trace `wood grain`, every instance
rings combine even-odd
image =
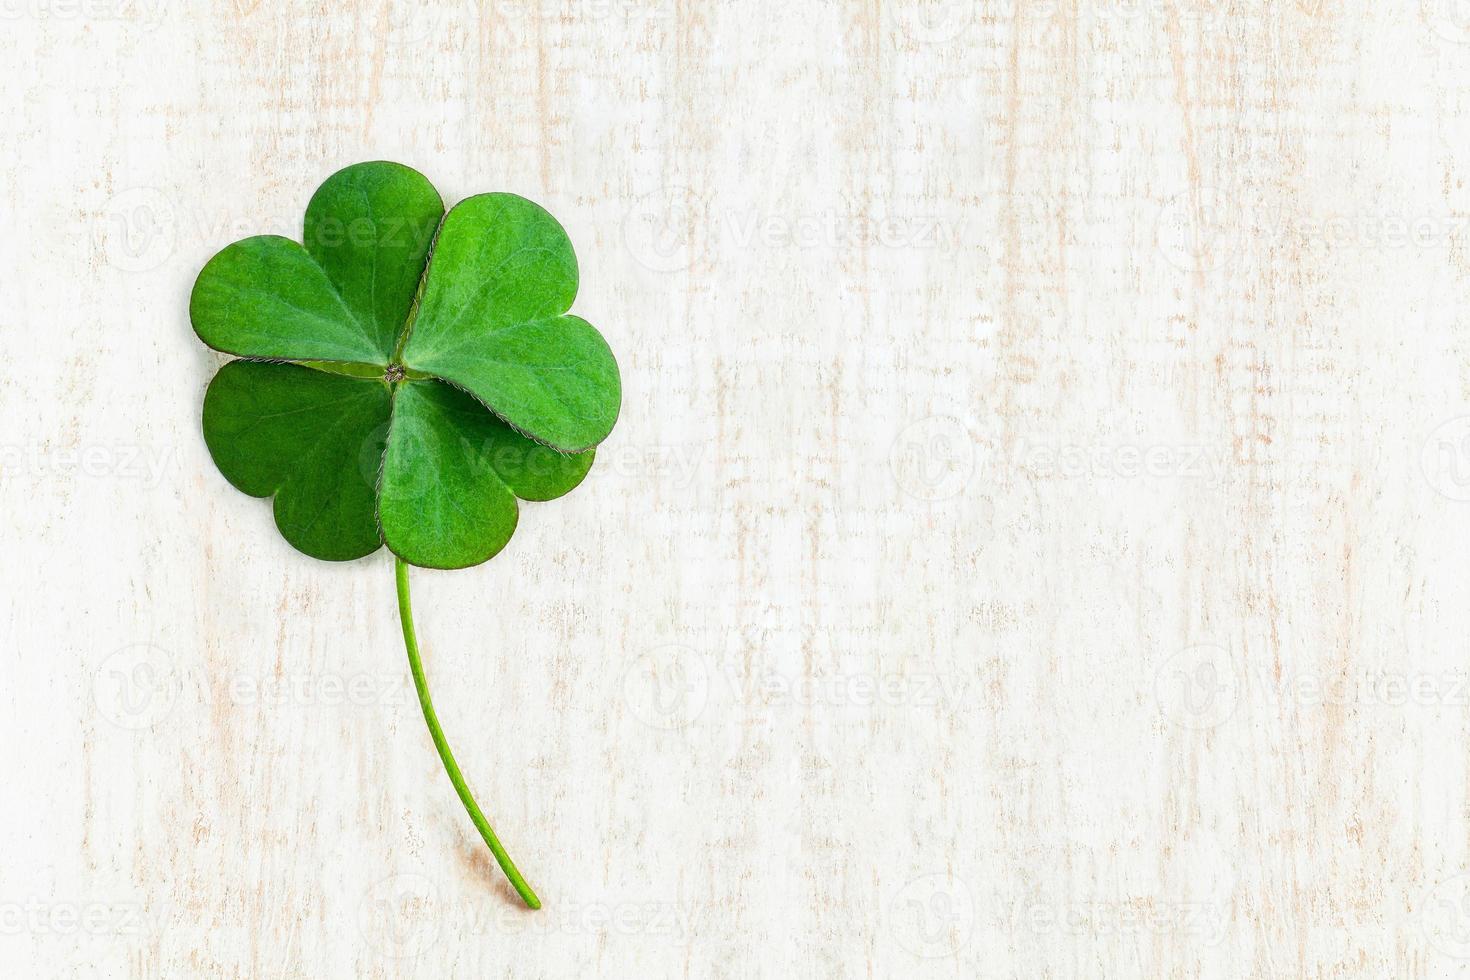
[[[828,3],[503,0],[474,5],[16,0],[0,7],[0,202],[4,203],[0,495],[6,554],[0,598],[0,974],[19,977],[1450,977],[1470,968],[1470,576],[1470,362],[1465,355],[1470,173],[1470,21],[1452,0],[1014,0],[848,0]],[[296,234],[311,189],[343,164],[381,157],[418,167],[452,200],[487,189],[530,195],[567,224],[584,273],[576,311],[602,328],[624,369],[624,414],[582,489],[526,511],[508,551],[478,570],[414,576],[427,670],[448,735],[482,804],[547,907],[520,911],[450,791],[412,698],[385,555],[334,566],[297,555],[275,534],[267,506],[228,487],[199,437],[199,402],[217,360],[194,339],[185,310],[194,275],[214,251],[249,233]]]

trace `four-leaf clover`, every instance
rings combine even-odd
[[[302,245],[280,236],[249,237],[220,251],[201,271],[189,305],[194,328],[206,345],[244,359],[226,364],[207,389],[203,432],[214,461],[233,486],[256,497],[274,496],[275,521],[286,540],[308,555],[329,560],[359,559],[383,544],[412,565],[454,569],[484,562],[505,546],[516,526],[519,499],[548,501],[577,487],[617,417],[621,397],[618,367],[604,339],[588,322],[568,313],[579,283],[576,259],[564,230],[544,208],[512,194],[484,194],[469,198],[445,214],[441,198],[424,176],[402,165],[382,162],[352,166],[330,177],[310,200]]]
[[[307,555],[329,560],[360,559],[385,544],[394,553],[400,620],[421,708],[444,766],[472,820],[527,906],[540,906],[475,802],[448,746],[429,696],[411,614],[407,565],[457,569],[485,561],[505,547],[517,524],[518,500],[551,500],[579,485],[617,418],[621,395],[618,368],[605,341],[591,325],[568,312],[579,284],[576,260],[564,230],[542,207],[509,193],[469,197],[446,214],[440,196],[422,174],[396,163],[376,162],[347,167],[324,182],[306,208],[303,245],[279,236],[255,236],[230,245],[211,259],[199,275],[189,306],[194,329],[208,346],[239,357],[221,368],[207,389],[203,410],[204,437],[213,459],[230,484],[255,497],[274,497],[275,522],[286,540]]]

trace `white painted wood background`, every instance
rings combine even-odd
[[[605,977],[1450,977],[1470,971],[1470,545],[1470,6],[1450,0],[1066,0],[1027,2],[500,0],[480,6],[137,0],[0,0],[0,199],[4,205],[0,625],[0,976],[72,978]],[[569,228],[584,274],[576,311],[600,326],[623,365],[624,414],[584,487],[559,502],[529,507],[507,552],[475,570],[414,576],[431,687],[471,784],[547,907],[519,910],[450,790],[411,694],[386,555],[334,566],[295,554],[274,531],[267,506],[228,487],[199,438],[201,393],[218,362],[190,332],[186,297],[204,260],[236,237],[296,232],[310,192],[340,165],[380,157],[419,167],[451,201],[484,190],[513,190],[546,204]]]

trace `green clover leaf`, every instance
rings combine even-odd
[[[289,544],[312,557],[336,561],[362,558],[386,544],[395,556],[400,618],[421,707],[450,779],[480,833],[528,906],[540,907],[472,798],[445,740],[428,694],[411,615],[406,567],[461,568],[484,562],[505,547],[518,523],[519,501],[545,501],[566,494],[581,482],[618,417],[621,395],[618,367],[604,339],[587,321],[568,313],[579,286],[577,261],[563,228],[544,208],[512,194],[471,196],[448,212],[428,179],[403,165],[376,161],[341,169],[316,190],[305,212],[303,245],[280,236],[256,236],[229,245],[204,265],[190,299],[190,318],[207,346],[237,356],[212,379],[203,402],[203,430],[210,454],[227,481],[250,496],[274,498],[274,521]]]
[[[289,543],[313,557],[343,561],[368,555],[383,543],[411,565],[456,569],[485,561],[504,547],[517,524],[517,500],[549,500],[577,487],[619,414],[620,382],[616,362],[601,335],[583,319],[567,314],[577,290],[578,269],[569,239],[553,217],[534,203],[508,193],[467,198],[445,216],[441,197],[421,174],[399,164],[379,162],[351,166],[328,178],[307,205],[303,245],[275,235],[249,238],[226,247],[203,268],[189,308],[196,332],[210,347],[248,359],[225,365],[204,399],[204,432],[212,457],[230,483],[253,496],[275,496],[276,524]]]

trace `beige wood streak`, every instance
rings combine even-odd
[[[1470,399],[1465,320],[1470,24],[1447,2],[1160,0],[743,2],[556,0],[463,5],[14,0],[0,8],[3,313],[0,644],[0,974],[33,977],[1443,977],[1470,963],[1470,857],[1467,853]],[[584,270],[577,310],[604,329],[625,371],[623,418],[584,487],[559,502],[527,507],[512,547],[481,569],[414,576],[429,678],[465,773],[547,908],[519,912],[440,772],[408,684],[385,556],[336,567],[294,554],[273,531],[268,508],[225,485],[199,439],[199,399],[215,365],[186,321],[192,277],[213,251],[248,233],[294,233],[310,190],[339,165],[381,157],[420,167],[451,200],[491,188],[531,195],[566,222]]]

